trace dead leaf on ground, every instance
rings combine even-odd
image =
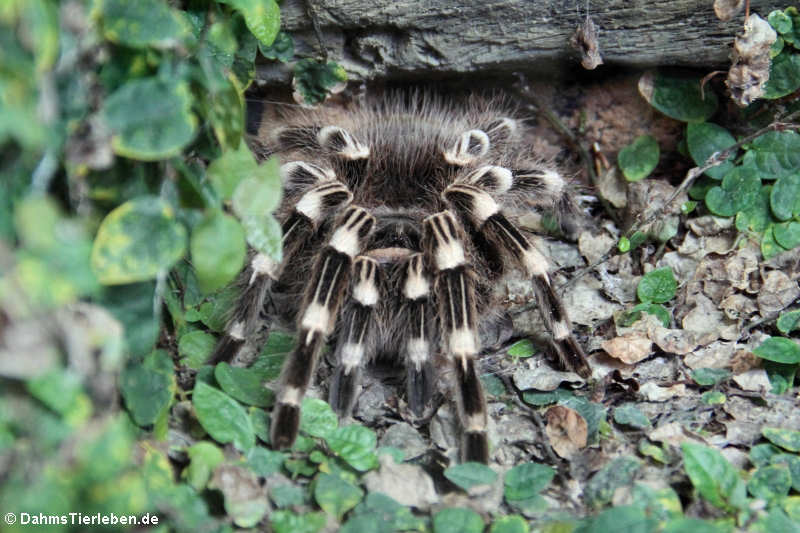
[[[397,464],[389,454],[383,454],[379,456],[380,468],[376,471],[371,471],[363,479],[368,492],[381,492],[392,498],[402,505],[416,508],[422,511],[428,510],[431,505],[439,502],[439,497],[435,490],[433,482],[429,475],[420,466],[409,464]]]
[[[744,31],[736,36],[731,57],[733,63],[729,71],[726,83],[731,92],[731,97],[738,106],[745,107],[763,95],[763,88],[770,76],[770,48],[777,38],[777,34],[767,21],[755,14],[750,14],[744,25]]]
[[[567,407],[558,405],[550,408],[546,413],[547,423],[545,431],[555,452],[562,458],[568,459],[587,445],[588,427],[584,418],[576,411]]]
[[[773,270],[768,272],[763,278],[763,283],[757,297],[758,306],[761,315],[766,316],[772,313],[782,310],[796,300],[800,294],[800,289],[796,281],[791,280],[785,273],[777,270]]]
[[[686,394],[686,388],[684,384],[678,384],[667,387],[661,387],[652,382],[648,382],[641,386],[639,391],[648,401],[661,402],[669,400],[677,396],[682,396]]]
[[[622,336],[616,337],[606,341],[602,345],[603,349],[611,356],[628,364],[633,364],[647,358],[653,353],[652,348],[652,340],[641,334],[629,334]]]
[[[673,446],[678,447],[685,442],[696,442],[705,443],[703,440],[685,430],[681,423],[676,421],[661,425],[650,431],[646,436],[651,440],[657,442],[662,442]]]
[[[579,375],[573,372],[565,372],[556,370],[551,367],[541,358],[535,357],[529,358],[516,369],[513,375],[514,384],[521,390],[534,389],[540,391],[551,391],[556,389],[563,383],[568,383],[571,385],[582,385],[586,382]]]

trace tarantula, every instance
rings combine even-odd
[[[556,353],[564,365],[584,376],[591,374],[582,349],[573,336],[567,314],[548,277],[547,260],[508,217],[524,208],[543,206],[564,212],[572,203],[563,177],[531,156],[523,142],[524,124],[503,114],[503,106],[494,101],[474,99],[464,104],[447,104],[433,97],[409,97],[372,103],[353,110],[322,109],[286,112],[276,127],[256,142],[264,156],[278,154],[284,162],[281,171],[285,195],[276,214],[283,227],[283,261],[278,265],[262,254],[255,254],[243,274],[244,290],[212,357],[214,361],[229,359],[263,328],[262,321],[277,318],[296,325],[297,345],[284,364],[271,423],[271,445],[278,449],[291,446],[298,435],[301,400],[312,379],[319,355],[329,336],[333,339],[336,368],[330,385],[329,402],[340,415],[350,414],[363,366],[376,357],[400,358],[406,367],[407,402],[418,417],[432,396],[436,379],[436,361],[449,363],[454,375],[456,400],[463,438],[461,450],[463,460],[488,462],[487,413],[477,366],[480,353],[479,326],[497,317],[490,289],[507,265],[520,266],[531,280]]]

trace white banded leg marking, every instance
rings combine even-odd
[[[331,169],[325,168],[303,161],[293,161],[283,164],[280,168],[281,181],[285,189],[292,189],[310,187],[324,181],[331,181],[336,179],[336,175]]]
[[[319,131],[317,135],[317,139],[320,146],[339,154],[344,158],[350,160],[357,160],[369,158],[370,153],[370,149],[353,137],[349,132],[342,128],[337,126],[326,126]]]
[[[456,208],[468,214],[478,227],[482,226],[486,220],[499,211],[499,206],[495,201],[488,193],[473,185],[461,184],[454,184],[446,188],[442,196]]]
[[[337,227],[332,236],[329,243],[330,247],[353,258],[360,252],[363,246],[363,240],[372,229],[376,220],[364,209],[360,207],[349,207],[343,216],[341,224]]]
[[[465,177],[464,181],[469,184],[477,186],[489,192],[496,194],[503,194],[510,190],[514,183],[514,177],[511,171],[505,167],[495,166],[483,166],[473,171]]]
[[[444,150],[443,154],[446,162],[457,166],[463,166],[469,164],[479,157],[483,156],[489,151],[490,141],[488,135],[481,130],[475,129],[463,133],[450,148]]]
[[[316,224],[320,221],[322,216],[326,209],[345,203],[349,203],[352,199],[352,194],[346,186],[337,180],[329,180],[321,183],[305,193],[302,196],[295,206],[295,211],[309,218],[312,222]]]
[[[357,257],[354,265],[354,269],[356,277],[353,289],[353,299],[364,306],[374,306],[378,301],[379,296],[377,282],[378,262],[371,258],[366,256]]]
[[[443,211],[424,219],[424,229],[429,239],[436,268],[440,271],[455,268],[465,264],[464,248],[459,234],[456,219],[450,211]]]

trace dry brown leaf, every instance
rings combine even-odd
[[[621,209],[627,205],[627,183],[624,179],[621,173],[616,166],[612,166],[606,171],[599,174],[597,182],[598,193],[616,208]]]
[[[740,374],[734,375],[732,379],[742,390],[761,393],[766,393],[770,391],[772,387],[766,372],[763,368],[754,368],[752,369]]]
[[[582,24],[580,24],[570,39],[570,45],[581,54],[581,65],[588,70],[592,70],[604,63],[600,53],[598,37],[598,29],[592,19],[587,15]]]
[[[550,408],[546,413],[547,423],[545,431],[555,452],[562,458],[568,459],[587,445],[588,433],[588,427],[584,418],[576,411],[564,406],[557,405]]]
[[[733,101],[740,107],[745,107],[763,95],[763,87],[769,79],[770,71],[770,48],[777,38],[777,33],[768,23],[756,14],[751,14],[744,23],[744,31],[736,36],[732,53],[732,65],[729,71],[726,83],[730,90]]]
[[[661,387],[652,382],[648,382],[641,386],[639,391],[648,401],[657,402],[666,401],[676,396],[683,396],[686,392],[686,388],[684,384],[678,384],[667,387]]]
[[[796,281],[791,280],[785,273],[777,270],[773,270],[768,272],[764,277],[762,287],[758,294],[757,299],[760,315],[766,316],[772,313],[782,310],[796,300],[800,294],[800,289]]]
[[[684,429],[680,422],[671,422],[657,427],[651,431],[647,436],[650,440],[657,442],[662,442],[673,446],[678,447],[684,442],[699,442],[704,443],[702,440],[688,432]]]
[[[421,510],[426,510],[439,501],[439,497],[435,490],[433,482],[429,475],[420,466],[409,464],[397,464],[389,454],[384,454],[379,457],[380,466],[379,470],[369,472],[364,478],[365,487],[371,492],[381,492],[389,496],[404,506],[416,507]]]
[[[602,344],[603,349],[611,356],[628,364],[634,364],[648,357],[652,354],[652,341],[648,338],[640,334],[629,334],[609,339]]]

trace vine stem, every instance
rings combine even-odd
[[[643,220],[640,212],[634,222],[625,233],[623,237],[630,238],[644,227],[665,215],[673,203],[680,195],[688,190],[695,181],[699,177],[707,170],[723,163],[736,151],[744,145],[771,131],[795,130],[800,129],[800,124],[791,122],[796,118],[800,118],[800,110],[782,117],[768,125],[741,139],[737,142],[722,150],[712,154],[703,165],[694,167],[689,170],[681,183],[664,203]],[[557,288],[563,290],[568,287],[581,277],[607,261],[618,253],[618,246],[613,245],[600,258],[590,265],[579,270],[567,281]]]

